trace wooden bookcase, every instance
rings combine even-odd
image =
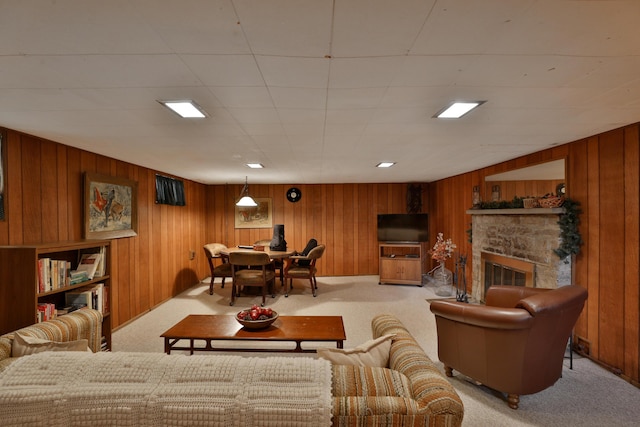
[[[111,305],[111,279],[110,274],[111,252],[111,242],[107,240],[85,240],[72,242],[59,242],[43,244],[12,246],[0,246],[0,334],[7,333],[21,328],[36,323],[38,318],[38,303],[54,303],[58,309],[65,306],[65,293],[88,285],[104,283],[104,297]],[[49,258],[62,261],[69,261],[72,269],[76,269],[82,253],[99,252],[104,247],[105,261],[104,275],[74,285],[64,286],[48,291],[40,292],[38,284],[39,270],[39,258]],[[111,350],[111,318],[110,313],[107,309],[103,314],[102,332],[103,336],[103,348]]]
[[[426,244],[422,243],[379,243],[379,272],[380,278],[379,283],[400,284],[410,284],[422,286],[422,277],[424,261],[424,257],[426,253]]]

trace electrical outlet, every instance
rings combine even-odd
[[[190,260],[194,260],[195,258],[195,251],[191,250],[189,252],[189,258]]]

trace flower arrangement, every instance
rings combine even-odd
[[[441,263],[452,256],[454,250],[457,246],[449,239],[445,240],[442,231],[437,236],[437,240],[431,251],[430,251],[432,259],[436,260]]]

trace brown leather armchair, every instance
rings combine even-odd
[[[519,396],[536,393],[553,385],[562,375],[564,355],[569,337],[587,298],[587,291],[579,286],[565,286],[554,289],[529,288],[513,286],[492,286],[486,291],[486,305],[469,304],[448,300],[431,301],[430,308],[436,318],[439,360],[444,364],[446,376],[452,377],[454,369],[488,387],[506,394],[509,407],[518,409]]]

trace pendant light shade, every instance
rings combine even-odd
[[[243,207],[256,207],[257,205],[256,201],[249,195],[248,188],[248,181],[246,176],[245,178],[245,184],[241,192],[239,200],[236,202],[236,206]]]

